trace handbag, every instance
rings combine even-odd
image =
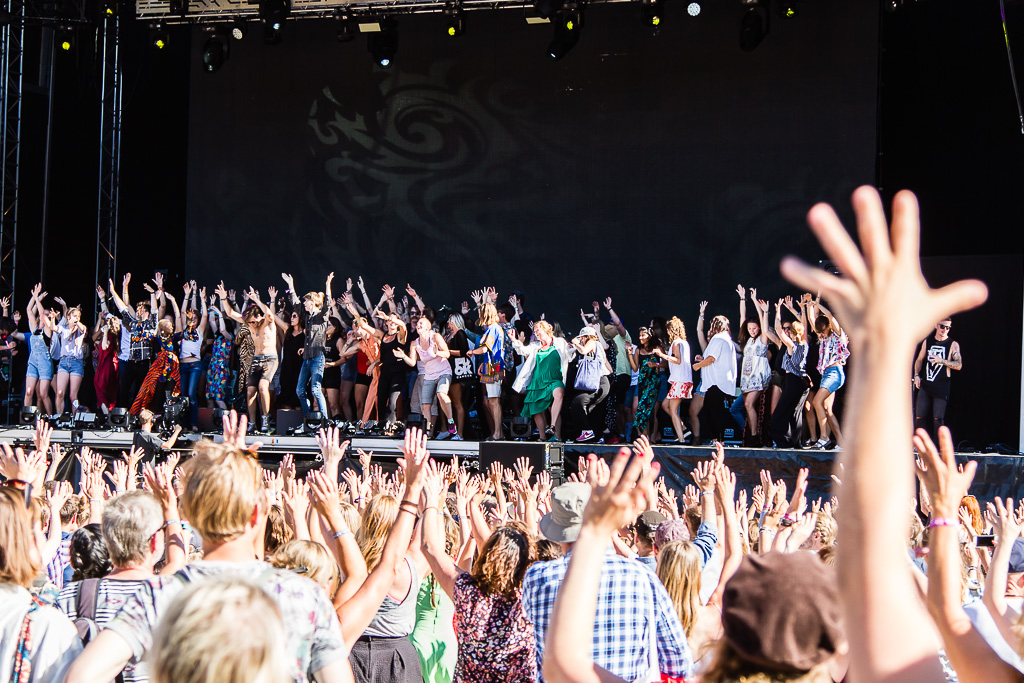
[[[597,391],[600,386],[601,368],[601,363],[597,358],[596,353],[593,352],[583,357],[577,365],[577,372],[574,385],[575,389],[588,392]]]
[[[478,369],[480,383],[489,384],[501,383],[503,380],[503,372],[499,363],[494,361],[488,361],[483,363],[479,364]]]

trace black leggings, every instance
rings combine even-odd
[[[406,382],[407,376],[405,372],[395,372],[387,373],[381,372],[378,380],[377,395],[377,409],[378,421],[383,423],[396,421],[397,403]]]
[[[803,408],[809,394],[810,388],[805,378],[791,373],[786,372],[780,399],[771,417],[771,434],[776,448],[799,448],[803,425]]]
[[[948,398],[940,397],[934,395],[922,388],[918,390],[915,405],[915,427],[928,430],[933,439],[937,439],[938,428],[945,424],[945,415]],[[927,420],[930,415],[931,421]]]
[[[724,433],[731,419],[729,412],[726,406],[726,401],[732,403],[733,397],[728,396],[716,385],[712,385],[706,392],[701,413],[707,420],[710,427],[710,438],[720,441],[724,440]]]
[[[608,376],[602,376],[597,391],[581,391],[572,401],[570,407],[575,425],[583,431],[589,430],[595,432],[602,431],[600,426],[595,430],[590,419],[590,413],[608,397],[611,387]]]
[[[142,386],[151,364],[151,360],[135,361],[122,361],[119,366],[119,381],[118,402],[122,407],[131,408]]]

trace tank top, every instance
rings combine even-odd
[[[436,355],[437,351],[435,334],[432,333],[428,340],[428,347],[425,349],[421,346],[419,340],[415,341],[418,355],[423,362],[423,377],[427,380],[433,380],[444,376],[448,376],[452,374],[452,370],[447,358],[441,358]]]
[[[365,631],[364,635],[383,637],[404,637],[409,635],[415,627],[416,615],[416,603],[420,580],[415,566],[407,556],[404,559],[408,567],[411,579],[408,592],[400,601],[393,598],[390,594],[386,596],[377,613]]]
[[[400,343],[397,335],[390,341],[381,341],[380,348],[380,365],[382,374],[392,374],[405,371],[406,365],[404,361],[396,357],[394,353],[395,349],[401,349],[406,350],[406,346]]]
[[[951,354],[952,339],[947,337],[945,341],[939,341],[932,335],[927,341],[924,371],[921,377],[923,388],[927,389],[930,394],[942,398],[948,398],[950,386],[950,371],[943,365],[930,362],[928,358],[935,358],[949,361]]]

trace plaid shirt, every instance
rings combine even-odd
[[[682,627],[671,600],[656,574],[634,560],[608,553],[602,566],[597,610],[593,638],[593,659],[596,664],[627,681],[636,681],[649,672],[650,618],[653,612],[656,621],[656,634],[658,667],[661,675],[681,679],[692,675],[694,668],[691,652]],[[557,591],[563,580],[568,567],[569,555],[555,560],[533,564],[525,576],[522,592],[523,607],[534,625],[538,671],[542,671],[546,632],[553,612]]]

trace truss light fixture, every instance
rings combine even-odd
[[[769,32],[770,26],[770,15],[767,5],[767,0],[740,0],[743,11],[740,23],[740,46],[743,51],[750,52],[757,48]]]
[[[554,33],[553,38],[548,48],[548,54],[551,59],[557,61],[563,58],[578,42],[583,23],[583,13],[581,8],[575,7],[559,14],[554,22]]]
[[[664,9],[664,4],[663,0],[642,0],[641,5],[641,18],[643,25],[658,29],[663,18]]]
[[[69,52],[72,48],[74,44],[74,33],[72,27],[68,26],[62,26],[58,28],[57,44],[62,51]]]
[[[150,40],[150,45],[157,50],[164,50],[170,43],[170,39],[169,32],[166,26],[163,22],[157,22],[149,26]]]
[[[208,30],[210,34],[204,45],[202,57],[204,71],[208,73],[213,73],[219,70],[228,59],[230,53],[229,40],[224,30],[218,27],[212,27]]]
[[[780,16],[784,18],[793,18],[797,16],[799,12],[800,6],[799,0],[780,0],[777,5]]]
[[[284,22],[290,14],[291,7],[289,0],[260,0],[259,5],[259,17],[263,21],[267,28],[275,32],[282,32]]]
[[[397,23],[392,19],[385,19],[379,22],[379,31],[369,33],[367,46],[369,51],[380,68],[387,69],[391,67],[397,50]]]
[[[337,34],[337,38],[338,42],[349,42],[353,40],[359,32],[359,27],[356,21],[347,13],[340,10],[335,12],[335,18],[339,23]]]
[[[446,27],[446,34],[450,37],[460,37],[465,31],[465,13],[460,2],[447,6],[445,10],[445,14],[447,18]]]
[[[236,40],[242,40],[247,35],[248,27],[247,22],[240,18],[233,21],[230,28],[231,37]]]
[[[687,6],[687,12],[691,17],[695,17],[699,15],[701,11],[701,6],[699,2],[693,1],[695,2],[690,2]]]

